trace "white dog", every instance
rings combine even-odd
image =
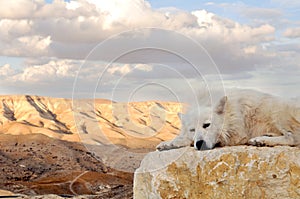
[[[247,144],[258,146],[274,146],[279,145],[300,146],[300,106],[291,101],[285,101],[273,96],[255,91],[251,90],[235,90],[222,97],[219,101],[213,108],[207,107],[200,108],[200,111],[192,110],[184,115],[180,115],[182,126],[180,134],[172,140],[160,143],[157,147],[158,150],[165,150],[187,146],[193,144],[196,149],[201,150],[212,149],[217,146],[229,146]]]

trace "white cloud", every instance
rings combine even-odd
[[[0,0],[0,18],[17,19],[27,18],[31,16],[37,8],[38,4],[39,4],[38,1],[28,0],[13,0],[15,1]]]
[[[296,27],[298,28],[289,28],[284,32],[284,36],[286,37],[293,38],[299,38],[300,36],[300,28]]]
[[[110,29],[117,24],[121,24],[121,23],[127,26],[145,25],[145,23],[153,21],[157,17],[157,13],[152,12],[150,4],[146,1],[142,0],[124,0],[120,1],[114,0],[110,1],[104,0],[87,0],[88,2],[93,4],[96,5],[98,12],[102,13],[106,13],[106,18],[104,22],[104,29]],[[148,17],[151,15],[152,19]]]
[[[244,46],[255,46],[262,42],[271,41],[275,30],[272,26],[267,24],[256,26],[243,25],[232,20],[226,19],[204,10],[199,10],[191,13],[180,10],[165,11],[152,9],[148,2],[142,0],[110,1],[83,0],[77,2],[73,1],[69,3],[61,1],[55,1],[51,4],[36,3],[35,12],[21,20],[10,20],[10,27],[5,36],[6,40],[2,41],[2,54],[18,56],[53,56],[63,58],[84,58],[95,44],[116,33],[140,27],[158,27],[181,32],[203,44],[218,65],[222,68],[222,72],[237,70],[250,70],[253,66],[253,61],[244,60],[245,55],[250,60],[257,55],[261,61],[265,53],[261,50],[258,56],[255,50]],[[196,58],[203,56],[197,49],[174,37],[164,38],[154,32],[149,31],[147,35],[145,30],[142,35],[129,34],[114,44],[106,47],[104,51],[100,53],[103,61],[110,61],[111,57],[118,56],[118,50],[130,48],[133,44],[137,45],[142,44],[150,46],[155,43],[166,43],[165,48],[177,45],[185,49],[189,55]],[[124,75],[142,79],[146,76],[149,78],[166,76],[170,73],[160,73],[156,69],[154,72],[149,64],[137,65],[137,63],[152,63],[154,59],[158,63],[164,59],[160,52],[152,53],[141,52],[138,56],[129,56],[119,65],[115,65],[109,68],[107,72],[113,75]],[[55,79],[59,77],[58,69],[47,64],[32,66],[25,69],[22,74],[15,77],[19,80],[36,82],[44,80]],[[190,76],[196,74],[187,70],[178,64],[171,64],[178,72]],[[94,69],[89,68],[85,73],[89,80],[97,78],[98,73],[94,73]],[[204,57],[204,62],[199,64],[210,66]],[[176,63],[172,56],[168,61]],[[11,34],[13,31],[21,34]],[[90,47],[85,45],[91,43]],[[152,72],[147,74],[141,72]],[[167,38],[167,41],[160,41]]]
[[[149,72],[153,70],[153,67],[151,65],[145,64],[138,64],[134,66],[134,68],[139,70]]]
[[[244,50],[245,54],[255,54],[257,51],[257,46],[247,46],[249,47],[245,47]]]
[[[28,48],[35,50],[44,50],[48,48],[51,43],[51,38],[50,36],[44,37],[37,35],[33,35],[35,36],[27,37],[19,37],[18,40],[19,42],[28,46]]]
[[[107,70],[110,74],[116,74],[125,75],[129,73],[130,71],[131,73],[131,68],[129,64],[125,64],[124,66],[118,66],[120,67],[116,66],[112,67]]]
[[[11,76],[8,80],[15,82],[27,82],[30,84],[34,82],[54,82],[59,79],[66,78],[74,78],[81,62],[75,62],[71,60],[57,60],[53,61],[50,61],[47,63],[40,65],[35,65],[29,66],[13,76]]]
[[[81,7],[83,5],[78,1],[71,1],[66,3],[66,8],[70,10],[75,10]]]
[[[210,13],[204,10],[199,10],[197,11],[193,11],[192,14],[197,17],[197,23],[198,23],[200,27],[208,28],[213,25],[213,17],[216,16],[212,13]]]
[[[107,69],[107,72],[111,74],[126,75],[126,74],[134,72],[136,70],[147,72],[153,71],[152,70],[152,66],[147,64],[125,64],[122,66],[112,66]]]
[[[47,4],[37,0],[28,2],[24,0],[18,0],[22,7],[24,13],[19,21],[20,16],[14,17],[12,11],[0,13],[0,26],[5,30],[0,40],[0,47],[8,48],[1,53],[6,55],[23,56],[27,50],[26,46],[23,41],[31,40],[31,44],[28,47],[41,50],[41,42],[48,48],[50,40],[54,47],[49,51],[44,52],[49,56],[77,58],[79,53],[83,56],[87,54],[91,48],[87,48],[85,52],[82,50],[87,43],[94,45],[117,33],[142,27],[156,27],[180,32],[185,34],[209,45],[207,41],[216,40],[221,45],[235,44],[238,47],[238,42],[255,43],[272,40],[275,29],[271,25],[266,24],[255,26],[244,25],[231,20],[220,17],[212,13],[202,10],[195,11],[191,13],[180,10],[173,10],[172,12],[152,9],[150,4],[146,1],[142,0],[126,0],[122,1],[116,0],[86,0],[65,2],[63,1],[55,1],[51,4]],[[0,7],[20,7],[10,1],[0,1]],[[32,54],[37,53],[36,57],[42,54],[32,50]],[[44,40],[37,42],[39,36]],[[59,49],[66,51],[63,55]],[[17,49],[26,48],[22,51]]]
[[[214,37],[218,40],[222,39],[226,43],[234,43],[237,45],[239,44],[235,42],[251,43],[255,43],[269,41],[275,38],[271,36],[275,33],[275,28],[268,24],[264,24],[256,27],[252,27],[248,25],[243,25],[231,20],[222,18],[204,10],[198,10],[191,13],[196,16],[199,27],[199,33],[205,35],[210,35],[210,37]]]
[[[2,45],[2,49],[0,49],[0,53],[3,55],[10,56],[31,56],[35,57],[36,56],[49,56],[49,47],[52,41],[51,40],[50,36],[45,37],[38,35],[33,35],[31,36],[22,36],[15,39],[7,43],[3,44]]]
[[[238,8],[242,8],[240,12],[235,11],[250,20],[248,21],[230,19],[205,10],[197,10],[190,12],[175,8],[153,9],[147,1],[141,0],[82,0],[66,2],[62,0],[56,0],[51,3],[47,3],[42,0],[18,0],[12,1],[0,0],[0,55],[27,57],[33,59],[43,59],[42,62],[32,63],[20,71],[16,71],[9,65],[1,66],[0,73],[12,81],[25,83],[36,82],[44,82],[71,83],[81,62],[71,59],[84,59],[97,44],[101,43],[103,49],[97,51],[95,59],[103,63],[98,66],[94,64],[80,71],[89,83],[83,82],[82,88],[95,82],[105,67],[104,63],[113,60],[128,49],[157,46],[164,44],[163,48],[126,54],[108,68],[106,80],[112,76],[116,79],[124,75],[126,81],[131,78],[133,84],[145,78],[154,79],[164,78],[176,83],[177,73],[193,79],[196,73],[181,59],[172,54],[170,49],[174,49],[180,55],[187,55],[195,60],[199,60],[196,65],[200,71],[209,70],[212,65],[206,54],[199,50],[199,46],[188,43],[188,38],[181,39],[177,33],[186,35],[202,45],[208,52],[219,68],[222,73],[239,73],[243,71],[252,71],[259,67],[263,68],[267,65],[274,63],[282,64],[285,68],[300,67],[299,56],[299,45],[291,45],[281,46],[282,39],[282,30],[276,21],[284,16],[283,10],[270,8],[258,8],[247,6],[242,3],[235,7],[231,4],[223,4],[225,10],[231,6]],[[288,28],[289,24],[285,24],[285,30],[283,37],[296,38],[300,37],[300,28]],[[156,29],[138,30],[144,27],[155,27],[170,30],[171,34],[161,35],[162,31]],[[114,38],[112,42],[105,45],[106,39],[116,34],[130,30],[137,30],[122,34]],[[167,65],[171,68],[156,67],[155,63]],[[209,2],[205,5],[217,6],[217,3]],[[56,60],[48,62],[43,61],[55,57]],[[173,69],[174,74],[167,73]],[[168,53],[161,50],[170,50]]]
[[[0,77],[1,75],[3,79],[3,77],[6,78],[8,76],[10,76],[14,74],[16,72],[11,68],[10,64],[6,64],[2,66],[0,66]]]
[[[16,38],[29,34],[32,28],[32,22],[31,20],[23,19],[18,20],[10,19],[3,19],[1,20],[0,21],[0,27],[1,31],[0,32],[1,40],[7,41],[8,42],[13,39]]]

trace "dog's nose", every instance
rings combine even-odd
[[[196,148],[199,150],[208,150],[209,148],[207,146],[205,141],[204,140],[200,140],[196,142]]]

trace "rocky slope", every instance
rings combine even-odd
[[[138,167],[145,154],[154,150],[156,145],[163,140],[170,139],[178,133],[181,124],[176,113],[182,111],[182,105],[177,103],[159,102],[117,103],[106,100],[77,100],[59,99],[35,96],[1,96],[0,103],[0,185],[1,193],[5,193],[22,194],[30,195],[53,194],[64,196],[88,195],[95,195],[99,198],[132,198],[133,171]]]
[[[180,127],[180,121],[178,120],[177,113],[182,111],[182,107],[180,103],[161,102],[114,103],[108,100],[73,100],[33,96],[2,96],[0,99],[0,133],[15,135],[23,135],[37,133],[45,134],[50,137],[71,141],[83,142],[91,144],[97,144],[97,142],[104,142],[99,133],[107,138],[105,141],[111,144],[119,144],[129,148],[152,148],[160,141],[174,137]]]
[[[300,198],[300,193],[299,189],[300,185],[300,149],[295,147],[262,147],[240,146],[217,148],[213,150],[203,151],[197,151],[190,147],[167,151],[159,152],[158,151],[149,153],[143,160],[140,168],[136,170],[134,180],[134,198],[138,199],[143,198],[149,198],[153,199],[164,198],[174,198],[179,199],[187,198],[191,199],[195,198],[216,198],[229,199],[250,198],[254,199],[269,198],[284,198],[289,199],[296,198]]]
[[[98,157],[86,150],[84,146],[77,143],[53,139],[41,134],[35,134],[33,135],[0,135],[0,185],[1,189],[9,190],[16,194],[36,195],[45,194],[54,194],[64,196],[73,196],[86,194],[97,195],[102,197],[131,198],[132,188],[132,173],[120,172],[103,164]]]

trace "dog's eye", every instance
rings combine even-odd
[[[210,125],[210,123],[204,123],[203,126],[204,129],[209,127]]]
[[[195,128],[193,128],[188,131],[192,132],[195,132]]]

